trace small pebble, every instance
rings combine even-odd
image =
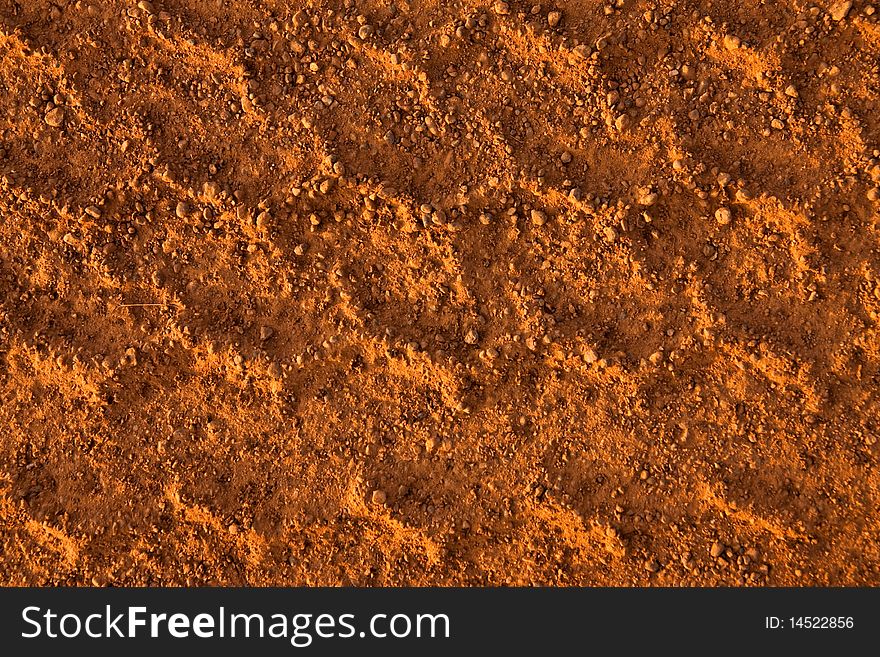
[[[739,48],[741,44],[740,38],[734,35],[726,35],[723,40],[724,47],[728,50],[735,50]]]
[[[639,197],[639,204],[647,207],[652,206],[658,201],[659,195],[655,192],[648,192]]]
[[[272,218],[270,213],[267,211],[263,211],[256,217],[256,225],[259,230],[265,230],[270,227]]]
[[[717,221],[720,225],[726,225],[730,223],[732,219],[732,214],[730,210],[726,207],[722,207],[715,211],[715,217]]]
[[[59,127],[63,125],[65,118],[64,111],[60,107],[56,107],[46,113],[44,120],[47,124],[53,127]]]
[[[853,4],[851,0],[843,0],[833,4],[829,9],[829,14],[831,15],[832,19],[839,22],[846,18]]]

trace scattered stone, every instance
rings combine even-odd
[[[720,225],[727,225],[731,222],[732,218],[732,214],[730,210],[726,207],[722,207],[715,211],[715,217],[717,221]]]
[[[590,55],[590,48],[585,44],[580,44],[573,49],[573,53],[578,57],[583,59],[587,59]]]
[[[531,212],[531,220],[533,224],[539,227],[545,225],[547,220],[547,216],[542,210],[533,209]]]
[[[562,18],[562,13],[558,11],[550,11],[547,16],[548,25],[552,28],[554,28],[558,26]]]
[[[55,107],[45,114],[44,120],[49,126],[56,127],[60,127],[64,124],[65,117],[63,109],[59,107]]]
[[[660,569],[660,563],[654,558],[646,560],[644,566],[647,571],[651,573],[657,573]]]
[[[273,328],[269,326],[263,326],[260,331],[260,340],[265,341],[272,337],[275,332]]]
[[[476,344],[479,340],[479,336],[478,332],[474,329],[469,329],[464,338],[465,343],[472,345]]]
[[[509,3],[501,0],[496,0],[493,5],[494,10],[496,14],[501,15],[509,15],[510,11]]]
[[[656,203],[660,196],[655,192],[648,190],[639,197],[638,201],[640,205],[648,207],[652,206]]]
[[[612,227],[608,226],[603,229],[605,241],[611,244],[615,242],[618,237],[618,233],[616,229]]]
[[[880,200],[880,187],[875,187],[870,189],[869,189],[866,195],[870,201],[875,201]]]
[[[268,211],[263,211],[256,217],[256,227],[260,230],[267,230],[271,225],[272,216]]]
[[[842,0],[835,3],[830,7],[829,12],[833,20],[837,21],[841,21],[846,18],[853,4],[851,0]]]
[[[90,205],[85,208],[84,212],[89,216],[96,219],[100,218],[102,216],[102,212],[100,208],[94,205]]]
[[[377,489],[372,492],[371,499],[372,503],[376,505],[384,505],[387,500],[387,496],[385,492]]]
[[[737,49],[741,46],[741,42],[740,38],[734,35],[724,35],[723,41],[724,47],[728,50],[732,51]]]
[[[179,201],[176,207],[175,213],[178,218],[185,219],[190,215],[192,210],[190,205],[184,201]]]
[[[713,558],[717,558],[721,556],[726,548],[721,542],[715,541],[711,547],[710,553]]]

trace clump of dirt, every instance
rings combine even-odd
[[[19,585],[353,584],[358,585],[880,585],[877,458],[880,427],[880,191],[880,27],[874,5],[863,0],[771,3],[649,0],[470,1],[0,0],[0,582]]]

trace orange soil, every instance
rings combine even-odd
[[[880,15],[868,2],[577,0],[544,6],[521,2],[201,0],[0,0],[0,490],[0,582],[5,584],[704,585],[880,585],[877,458],[880,427],[880,239],[877,186],[880,181]]]

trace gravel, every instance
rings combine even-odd
[[[64,124],[65,116],[63,109],[59,107],[55,107],[47,112],[44,117],[45,123],[53,127],[60,127]]]

